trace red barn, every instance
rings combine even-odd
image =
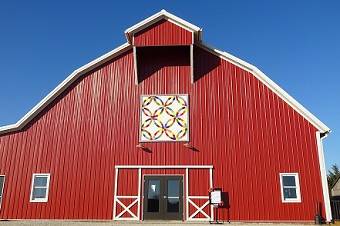
[[[21,119],[16,124],[0,127],[0,161],[1,219],[102,219],[125,220],[176,219],[186,221],[209,221],[217,217],[225,221],[302,221],[313,221],[318,213],[329,223],[331,216],[322,141],[331,130],[257,68],[225,52],[210,47],[203,42],[200,28],[163,10],[124,31],[128,42],[76,70]],[[221,188],[222,194],[213,198],[223,200],[218,209],[209,203],[209,190],[213,188]]]

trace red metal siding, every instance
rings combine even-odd
[[[133,43],[136,46],[154,46],[175,45],[188,45],[193,44],[193,34],[192,32],[180,27],[177,25],[167,20],[163,19],[141,31],[137,32],[133,37],[134,40]]]
[[[6,175],[6,180],[0,218],[20,219],[25,218],[89,219],[112,219],[114,183],[114,165],[214,165],[214,186],[223,188],[229,194],[230,208],[220,210],[220,216],[224,219],[228,218],[241,221],[313,220],[317,202],[323,202],[315,133],[315,128],[248,72],[201,49],[195,47],[195,82],[191,84],[190,67],[183,57],[183,64],[164,64],[162,57],[154,58],[154,64],[160,66],[136,86],[133,68],[133,56],[131,50],[81,78],[22,131],[0,136],[0,173]],[[190,100],[190,135],[191,143],[197,150],[186,149],[182,143],[161,143],[145,144],[152,152],[147,152],[137,148],[139,121],[139,103],[141,94],[157,94],[188,93]],[[302,202],[282,204],[278,174],[282,172],[299,172]],[[48,203],[29,203],[29,197],[32,173],[52,173]],[[207,175],[191,171],[189,189],[191,193],[207,194]],[[136,170],[129,175],[125,174],[119,181],[119,190],[129,194],[136,192]]]

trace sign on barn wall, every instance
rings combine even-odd
[[[142,95],[141,98],[141,105],[140,132],[140,141],[143,142],[176,141],[189,141],[189,114],[188,95]]]

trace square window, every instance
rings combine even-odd
[[[140,142],[148,142],[171,141],[189,141],[189,110],[188,95],[141,95],[140,120]]]
[[[31,191],[30,202],[47,202],[48,198],[49,182],[50,178],[50,174],[33,174]]]
[[[298,173],[280,173],[280,180],[281,188],[282,202],[301,202],[300,187],[299,182]]]

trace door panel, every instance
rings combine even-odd
[[[169,218],[167,219],[177,219],[178,215],[182,215],[182,187],[182,182],[181,178],[171,177],[165,179],[165,189],[166,189],[165,193],[167,197],[166,200],[166,212]]]
[[[153,179],[148,181],[148,185],[147,204],[147,212],[159,212],[160,193],[160,180],[158,179]]]
[[[182,177],[178,176],[146,176],[144,182],[144,219],[176,219],[181,220],[183,216],[183,182]]]

